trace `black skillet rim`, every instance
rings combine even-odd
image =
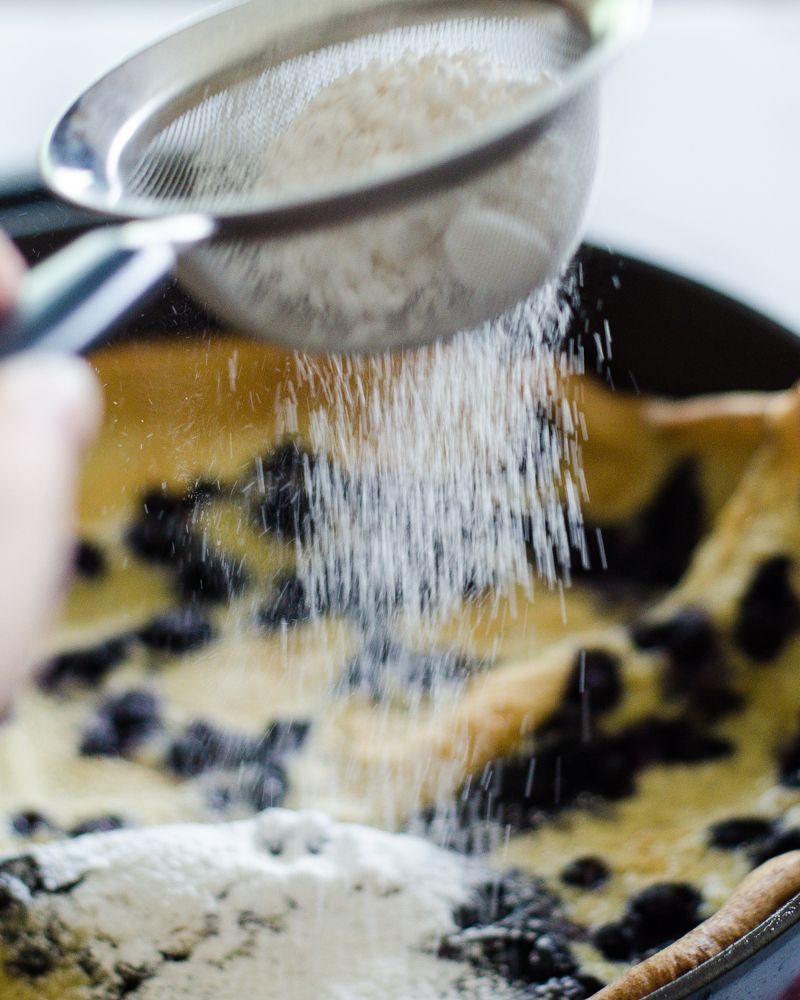
[[[800,336],[740,302],[695,281],[612,249],[583,244],[575,257],[574,270],[581,297],[569,329],[569,337],[584,349],[587,369],[596,371],[619,390],[649,392],[678,397],[729,391],[769,391],[787,388],[800,378]],[[30,263],[36,263],[85,230],[104,223],[98,215],[60,203],[35,180],[25,179],[0,191],[0,229],[5,229],[15,240]],[[723,952],[649,995],[654,1000],[683,1000],[728,974],[800,922],[800,894]],[[173,336],[189,329],[220,329],[214,318],[171,282],[141,311],[129,319],[120,332],[125,336]],[[607,356],[606,331],[611,336],[612,356]],[[712,998],[711,991],[696,996]]]

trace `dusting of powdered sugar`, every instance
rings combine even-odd
[[[80,962],[93,980],[85,995],[93,1000],[117,999],[135,980],[137,999],[179,1000],[186,998],[294,1000],[489,1000],[511,996],[510,988],[464,963],[436,957],[440,941],[455,929],[453,911],[467,902],[479,873],[464,860],[413,836],[388,834],[366,827],[336,823],[321,813],[273,809],[251,820],[223,825],[182,825],[88,836],[30,848],[45,890],[28,900],[28,936],[47,926],[49,935],[82,948]]]

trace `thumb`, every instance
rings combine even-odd
[[[0,233],[0,315],[10,310],[13,306],[16,300],[17,289],[26,269],[26,265],[22,256],[15,246],[1,230]]]
[[[75,503],[80,463],[85,448],[98,429],[102,407],[100,389],[89,366],[79,358],[30,352],[0,366],[0,705],[6,703],[28,674],[33,646],[54,607],[66,576],[74,546]]]

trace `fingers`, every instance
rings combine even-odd
[[[100,389],[89,366],[79,358],[30,352],[0,366],[0,705],[6,704],[29,673],[33,647],[55,604],[69,570],[74,546],[74,510],[79,467],[84,449],[97,431],[102,409]]]
[[[16,291],[26,269],[25,263],[21,255],[15,246],[1,230],[0,232],[0,315],[10,310],[16,301]]]

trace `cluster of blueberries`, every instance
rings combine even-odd
[[[282,804],[289,787],[285,767],[286,758],[300,749],[310,729],[310,723],[303,720],[278,720],[269,724],[259,737],[223,731],[203,721],[195,721],[168,742],[164,759],[164,767],[173,777],[184,780],[197,777],[207,772],[213,772],[216,780],[210,786],[208,806],[222,813],[232,806],[245,805],[255,811]],[[158,701],[151,691],[134,689],[104,701],[82,735],[80,754],[87,756],[119,756],[131,758],[146,739],[162,731],[164,725]]]
[[[577,803],[589,804],[593,799],[617,800],[635,793],[637,772],[656,763],[698,763],[730,755],[735,748],[731,741],[714,733],[708,726],[742,707],[742,697],[734,686],[718,631],[705,611],[687,606],[665,621],[640,620],[630,625],[631,638],[640,649],[659,649],[664,655],[663,696],[680,710],[669,717],[645,717],[612,734],[599,732],[595,723],[619,704],[623,693],[617,658],[602,649],[581,651],[575,661],[562,705],[538,733],[535,754],[519,754],[489,763],[479,781],[470,781],[462,790],[451,835],[454,844],[463,839],[463,831],[487,821],[522,829],[532,829],[546,816]],[[757,566],[739,607],[731,640],[756,663],[766,663],[774,658],[800,624],[800,602],[791,590],[789,558],[776,554]],[[778,773],[783,785],[800,786],[800,735],[778,750]],[[779,834],[777,844],[787,842],[786,851],[796,846],[793,833]],[[767,845],[754,849],[753,858],[766,860]]]
[[[174,575],[178,605],[156,617],[135,632],[112,638],[91,648],[65,652],[47,663],[39,676],[39,683],[45,690],[62,691],[74,685],[97,686],[111,670],[123,661],[135,643],[157,652],[180,654],[199,648],[215,638],[211,609],[215,603],[229,600],[247,588],[249,577],[243,562],[209,547],[192,527],[191,518],[196,508],[224,491],[220,484],[200,481],[181,495],[155,490],[143,495],[133,521],[126,534],[127,545],[142,560],[169,568]],[[310,614],[301,581],[292,576],[276,582],[273,601],[260,610],[258,620],[264,628],[272,628],[305,620]],[[105,574],[107,561],[101,548],[85,540],[78,547],[74,564],[79,574],[95,579]]]
[[[115,667],[122,663],[137,644],[157,653],[186,654],[215,640],[217,633],[213,619],[213,605],[242,593],[251,580],[243,563],[207,546],[193,528],[192,517],[198,507],[227,492],[221,484],[200,481],[182,494],[153,490],[143,495],[124,539],[134,554],[144,561],[167,567],[174,576],[177,606],[158,615],[137,630],[108,639],[89,648],[67,651],[52,658],[38,674],[40,688],[59,695],[75,687],[98,687]],[[222,810],[233,804],[246,804],[255,811],[283,802],[287,788],[285,758],[299,749],[310,727],[306,721],[282,720],[271,723],[260,738],[221,732],[202,720],[194,722],[167,743],[163,766],[178,779],[188,779],[213,770],[218,777],[209,796],[212,807]],[[81,735],[80,754],[88,756],[117,756],[131,758],[148,738],[165,731],[161,707],[152,691],[135,688],[103,701]],[[258,500],[257,519],[280,537],[291,537],[302,531],[308,508],[300,481],[304,456],[293,446],[286,446],[259,463],[259,482],[264,485]],[[307,620],[311,613],[301,580],[288,574],[275,582],[270,601],[260,608],[256,622],[268,631]],[[107,573],[107,558],[100,546],[83,540],[74,555],[77,574],[89,579],[100,579]],[[54,826],[43,817],[29,813],[13,818],[14,829],[24,837]]]
[[[772,858],[789,851],[800,849],[800,828],[784,827],[780,821],[767,819],[763,817],[747,816],[732,818],[712,825],[708,832],[708,841],[711,847],[730,851],[745,850],[753,866],[757,866]]]
[[[601,531],[587,524],[584,551],[573,553],[572,569],[573,575],[589,577],[596,583],[613,590],[621,587],[656,588],[674,586],[684,574],[706,527],[703,498],[696,463],[688,458],[673,469],[648,505],[636,516],[623,525],[605,526]],[[738,648],[757,662],[766,662],[778,654],[789,637],[800,628],[800,601],[792,590],[789,577],[792,562],[786,555],[776,554],[765,559],[756,569],[740,605],[732,637]]]
[[[475,886],[469,902],[454,914],[458,930],[445,938],[440,946],[440,956],[470,962],[477,968],[494,972],[517,987],[521,996],[551,1000],[581,1000],[592,995],[604,985],[594,977],[581,972],[570,943],[583,936],[582,928],[564,919],[560,909],[560,900],[541,880],[512,871]]]
[[[734,751],[728,740],[711,732],[689,713],[676,718],[645,717],[610,735],[599,731],[596,722],[619,704],[623,692],[618,659],[604,649],[589,650],[577,654],[560,708],[538,732],[535,752],[522,753],[489,762],[479,780],[472,779],[462,788],[449,829],[452,847],[459,843],[464,831],[479,831],[481,824],[491,823],[519,830],[536,828],[546,817],[576,804],[588,804],[595,799],[619,800],[635,793],[637,772],[656,763],[693,763],[725,757]],[[436,822],[436,814],[429,815],[428,822]]]
[[[117,816],[107,815],[89,818],[82,821],[66,830],[60,828],[41,812],[37,810],[26,810],[12,816],[10,825],[13,832],[20,837],[31,838],[39,834],[54,835],[65,835],[69,837],[76,837],[89,833],[107,832],[123,828],[125,824],[123,819]]]
[[[521,996],[546,1000],[584,1000],[605,985],[594,977],[581,972],[570,943],[591,940],[609,960],[641,960],[679,938],[700,923],[701,896],[694,887],[685,883],[655,883],[630,898],[622,919],[592,931],[564,919],[558,897],[540,881],[512,871],[477,888],[470,903],[455,914],[459,930],[445,938],[439,952],[446,957],[470,961],[475,967],[493,970],[520,989]],[[592,891],[606,882],[611,874],[601,858],[589,857],[576,859],[560,875],[564,883]]]

